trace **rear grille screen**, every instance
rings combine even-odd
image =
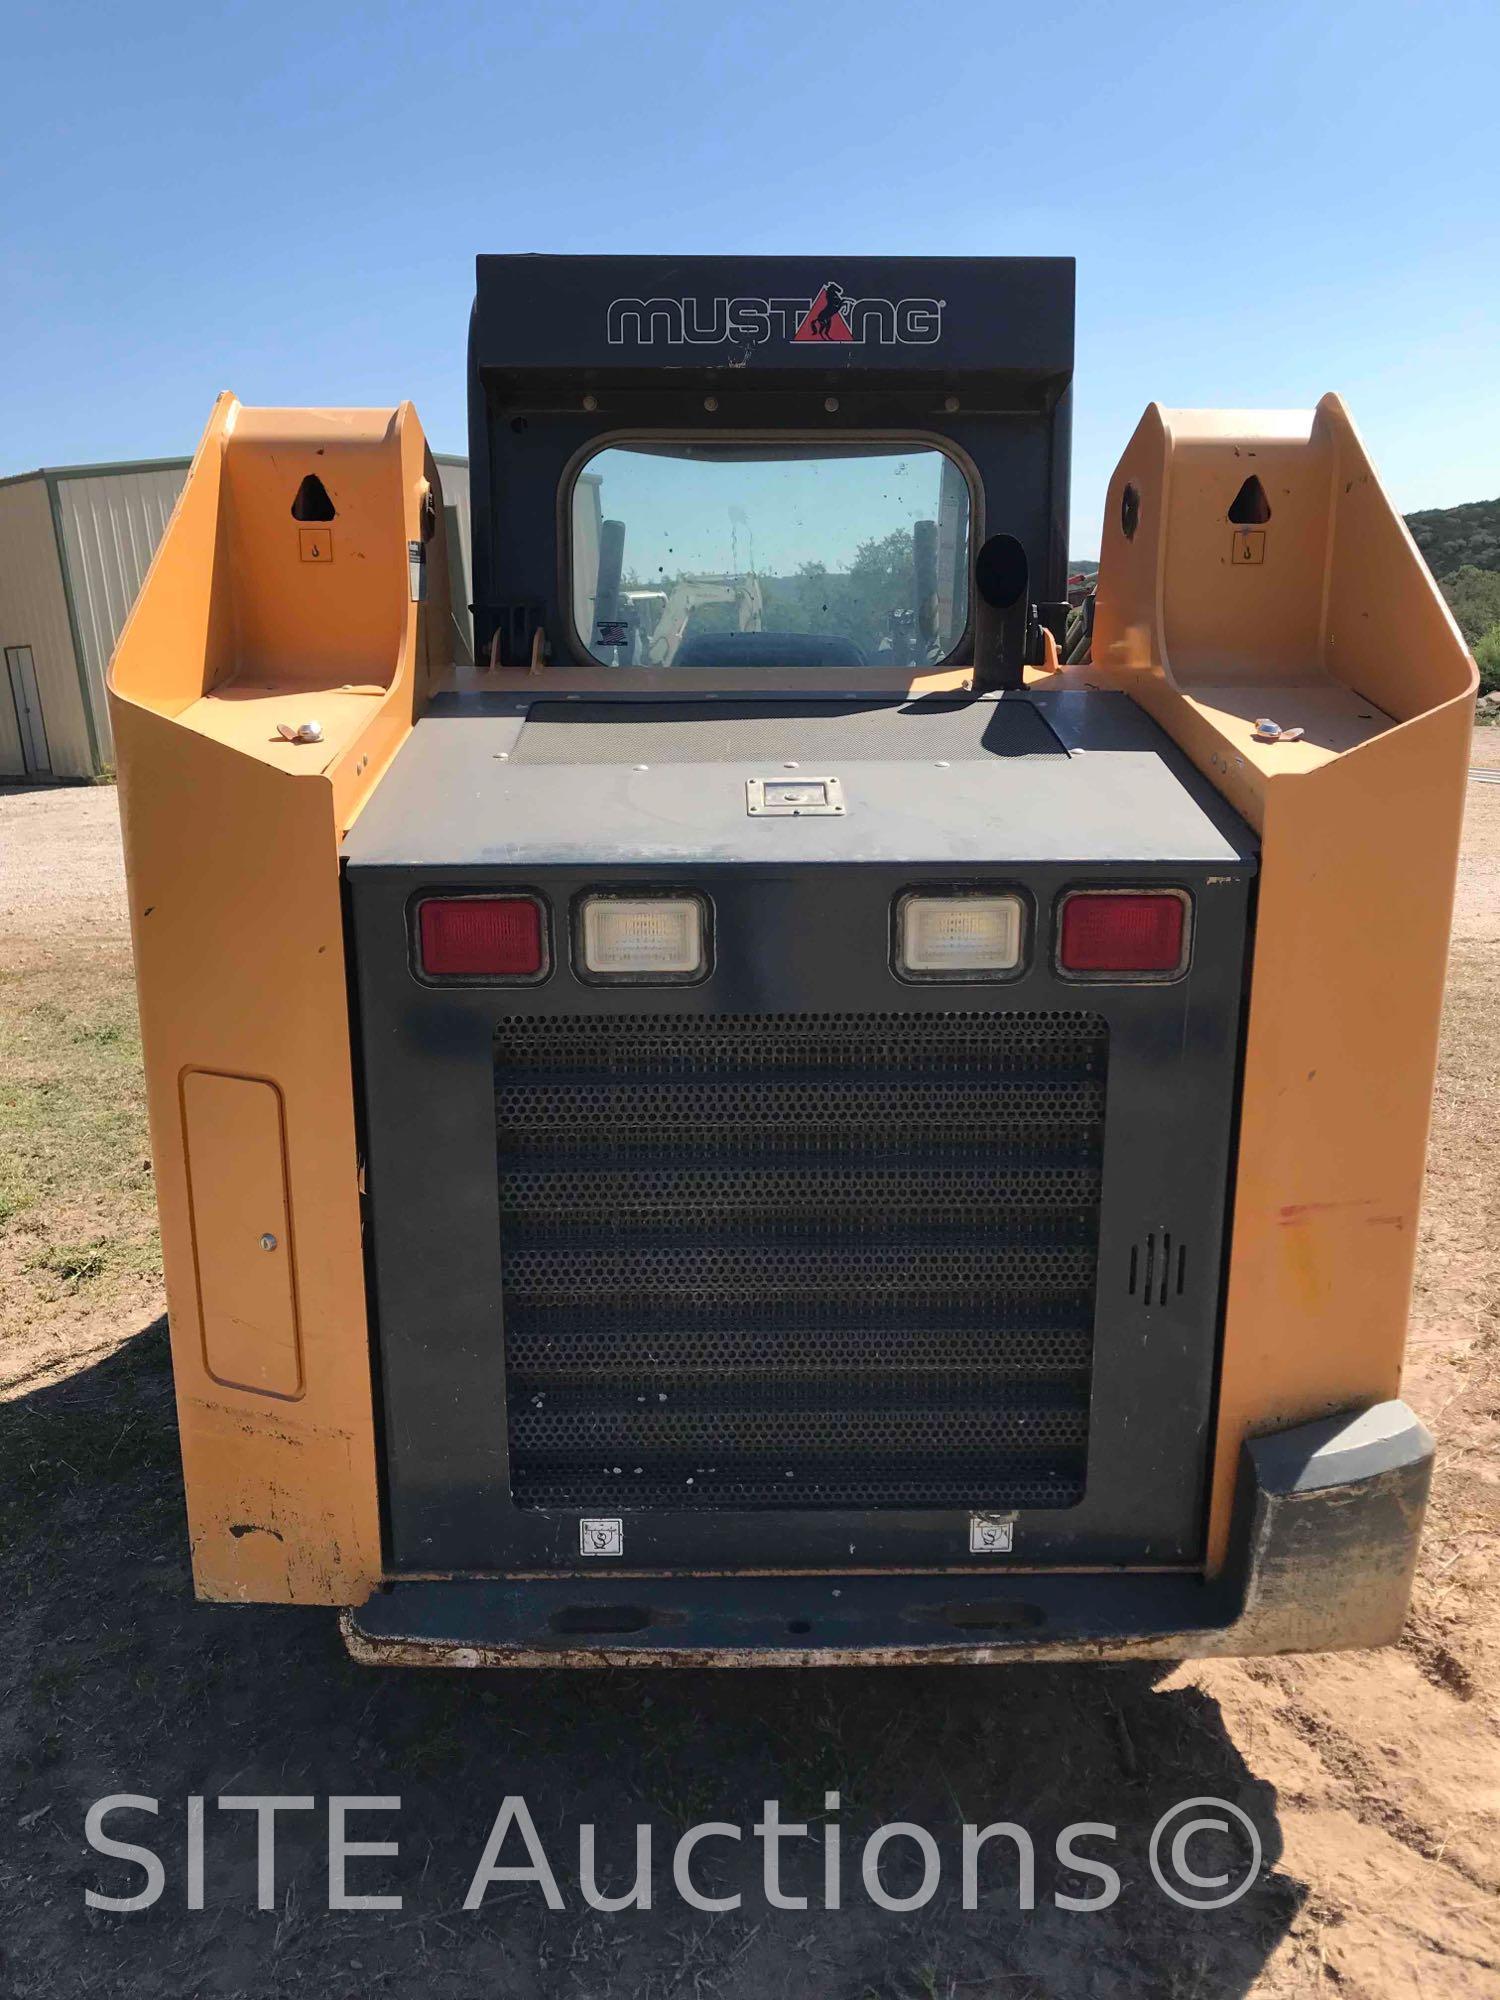
[[[1087,1012],[897,1014],[504,1019],[497,1030],[495,1067],[512,1495],[518,1506],[569,1509],[1065,1508],[1083,1497],[1107,1048],[1105,1022]]]

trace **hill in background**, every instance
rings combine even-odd
[[[1419,511],[1406,517],[1408,528],[1434,574],[1479,665],[1483,692],[1500,689],[1500,502],[1499,498],[1446,508]]]
[[[1406,524],[1435,577],[1479,665],[1482,693],[1500,689],[1500,502],[1499,498],[1442,509],[1422,510],[1406,516]],[[1098,564],[1074,559],[1070,571],[1093,576]]]
[[[1408,527],[1436,577],[1443,579],[1467,567],[1500,574],[1500,498],[1441,509],[1419,511],[1406,517]]]

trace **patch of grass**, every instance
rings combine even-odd
[[[106,1239],[87,1244],[61,1244],[46,1247],[27,1260],[25,1269],[50,1271],[75,1290],[83,1283],[100,1275],[106,1267],[110,1245]]]
[[[71,1040],[78,1045],[108,1048],[130,1043],[130,1030],[128,1024],[118,1020],[107,1020],[100,1022],[86,1022],[70,1023],[68,1029]]]
[[[91,1241],[48,1244],[24,1259],[23,1270],[51,1274],[71,1293],[103,1276],[132,1274],[153,1275],[159,1270],[159,1254],[154,1240],[120,1236],[99,1238]]]
[[[115,946],[82,954],[65,951],[43,964],[0,974],[0,1266],[6,1274],[0,1329],[26,1324],[83,1289],[102,1303],[119,1283],[159,1271],[140,1046],[129,952]]]
[[[157,1498],[175,1499],[178,1460],[177,1441],[171,1418],[171,1384],[164,1324],[131,1343],[109,1363],[76,1379],[70,1389],[0,1405],[0,1548],[19,1549],[23,1534],[71,1534],[66,1505],[76,1495],[119,1494],[128,1483],[139,1482]]]

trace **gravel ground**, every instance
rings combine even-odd
[[[128,934],[128,924],[116,788],[111,785],[45,788],[0,785],[0,936],[9,944],[17,940],[96,936],[115,940]]]

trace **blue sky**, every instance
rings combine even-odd
[[[1408,509],[1500,494],[1500,160],[1494,139],[1500,8],[1487,4],[1029,5],[811,0],[756,5],[465,5],[108,7],[7,2],[0,32],[8,114],[0,130],[0,469],[188,451],[222,386],[255,403],[383,403],[411,396],[437,449],[465,450],[464,344],[475,251],[1074,253],[1080,263],[1073,552],[1094,553],[1105,481],[1145,403],[1305,406],[1330,387],[1344,393],[1399,504]]]

